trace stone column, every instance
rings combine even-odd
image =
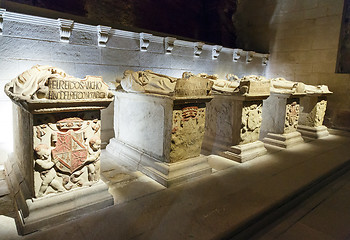
[[[266,150],[263,143],[259,139],[260,130],[262,119],[262,108],[263,100],[269,96],[270,92],[270,81],[262,77],[254,76],[248,76],[241,79],[239,85],[235,91],[230,93],[221,88],[222,92],[217,91],[213,94],[214,98],[211,102],[207,104],[206,129],[202,150],[202,154],[217,154],[226,158],[240,162],[244,162],[265,154]],[[215,82],[213,88],[216,89]]]
[[[210,174],[211,170],[206,157],[200,154],[205,128],[205,114],[206,110],[205,103],[212,99],[207,94],[207,86],[208,82],[204,79],[200,80],[194,77],[187,79],[174,79],[173,89],[169,88],[165,94],[163,86],[167,84],[171,86],[170,82],[166,83],[162,81],[169,81],[168,77],[149,72],[142,72],[129,76],[136,77],[145,74],[145,79],[152,81],[152,86],[143,85],[147,92],[138,92],[139,87],[131,84],[137,84],[134,77],[128,85],[122,80],[122,87],[130,92],[120,90],[116,91],[114,119],[115,136],[105,148],[116,157],[116,161],[120,161],[140,171],[167,187],[183,182],[196,177]],[[154,88],[159,84],[159,89]],[[196,87],[196,83],[201,84]]]
[[[75,218],[80,215],[113,205],[113,198],[108,192],[108,187],[100,178],[100,146],[101,118],[100,110],[107,107],[113,100],[113,95],[100,77],[89,76],[82,80],[69,76],[61,70],[50,66],[35,66],[20,75],[5,86],[5,91],[14,103],[14,141],[15,151],[5,165],[7,175],[15,201],[15,205],[18,215],[18,229],[20,234],[26,234],[50,226],[62,223]]]
[[[262,124],[260,137],[264,143],[284,148],[288,148],[303,142],[301,135],[297,130],[300,110],[300,98],[305,96],[304,84],[288,81],[284,79],[271,79],[271,95],[265,100],[263,104]]]
[[[323,125],[324,118],[326,110],[327,104],[327,96],[333,93],[328,90],[328,88],[326,85],[322,85],[316,86],[306,85],[307,95],[301,99],[300,105],[301,105],[300,117],[298,125],[298,130],[303,136],[316,139],[324,137],[329,135],[329,133],[326,126]]]

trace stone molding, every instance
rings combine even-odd
[[[97,27],[98,39],[98,45],[102,47],[106,47],[106,44],[108,40],[111,29],[111,27],[107,26],[98,25]]]
[[[171,54],[174,47],[174,44],[176,40],[176,38],[170,37],[165,37],[164,40],[164,46],[165,50],[164,48],[166,54]]]
[[[214,60],[218,59],[218,58],[223,47],[219,45],[214,45],[212,48],[212,59]]]
[[[152,34],[145,33],[141,32],[143,33],[140,33],[140,51],[147,51],[150,44],[150,40],[152,36]]]
[[[65,42],[69,42],[72,31],[81,31],[96,34],[96,27],[98,32],[96,37],[98,42],[100,42],[100,46],[104,46],[105,37],[108,37],[107,40],[113,37],[119,37],[138,40],[140,41],[140,51],[147,51],[148,47],[151,42],[160,43],[170,42],[168,43],[166,52],[173,52],[169,49],[176,46],[188,48],[194,48],[194,56],[198,57],[202,54],[203,50],[214,51],[209,55],[213,59],[217,59],[217,58],[221,52],[232,54],[233,62],[238,62],[241,57],[245,55],[252,56],[249,52],[239,49],[223,48],[217,45],[211,45],[200,42],[194,42],[176,39],[176,41],[172,42],[171,37],[163,37],[157,36],[147,33],[140,33],[129,31],[110,28],[107,36],[101,25],[96,26],[92,25],[84,24],[61,18],[57,19],[52,19],[44,17],[35,16],[24,14],[7,11],[4,9],[0,9],[0,33],[1,35],[2,24],[7,21],[52,27],[60,27],[60,41]],[[257,54],[253,57],[262,58],[263,66],[268,58],[268,54]],[[101,26],[101,36],[100,36],[100,31],[98,26]],[[248,63],[253,58],[248,57]]]
[[[241,55],[243,51],[242,49],[233,49],[233,62],[238,62],[238,61],[241,57]]]
[[[253,59],[256,53],[253,51],[247,51],[246,54],[246,63],[250,63]]]
[[[196,42],[194,45],[194,55],[195,57],[199,57],[201,54],[203,50],[204,43],[200,42]]]
[[[64,19],[60,18],[59,17],[58,22],[60,29],[60,38],[61,42],[69,43],[69,38],[70,38],[73,27],[74,21],[72,20]]]

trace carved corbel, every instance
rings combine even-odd
[[[167,54],[171,54],[172,51],[174,47],[174,43],[176,39],[177,38],[169,37],[165,37],[164,40],[165,53]]]
[[[111,31],[111,27],[107,26],[98,25],[97,27],[98,39],[98,46],[105,47],[108,40],[110,31]]]
[[[268,64],[269,60],[269,54],[264,54],[262,57],[262,65],[265,66]]]
[[[69,42],[69,40],[72,30],[74,22],[75,21],[71,20],[59,18],[58,20],[60,29],[60,40],[63,42]]]
[[[247,51],[246,54],[246,63],[250,63],[252,60],[255,54],[255,52],[253,51]]]
[[[150,39],[152,35],[153,34],[143,33],[144,32],[140,33],[140,51],[147,51],[148,48],[150,43]]]
[[[0,9],[0,35],[2,35],[3,29],[3,17],[6,11],[6,9]]]
[[[212,48],[212,59],[215,60],[217,59],[220,54],[221,50],[222,50],[222,46],[218,45],[214,45]]]
[[[204,43],[200,42],[196,42],[194,45],[194,55],[195,57],[199,57],[203,50]]]
[[[237,62],[240,58],[243,50],[241,49],[234,49],[233,52],[233,62]]]

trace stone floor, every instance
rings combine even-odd
[[[210,156],[209,161],[214,169],[212,175],[167,189],[140,173],[116,164],[114,158],[103,152],[103,178],[110,186],[110,191],[115,198],[115,205],[103,210],[86,215],[78,219],[22,237],[17,235],[15,224],[11,214],[0,215],[0,239],[145,239],[221,239],[225,238],[244,239],[250,238],[263,239],[349,239],[350,219],[350,201],[346,201],[350,196],[350,173],[348,172],[319,191],[317,189],[331,181],[325,176],[337,176],[341,169],[350,169],[350,133],[331,131],[340,135],[331,135],[325,138],[309,142],[284,150],[277,148],[268,148],[269,154],[248,162],[240,164],[218,156]],[[14,210],[9,207],[7,212]]]

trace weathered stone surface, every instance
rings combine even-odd
[[[270,80],[271,82],[271,92],[287,94],[301,94],[305,93],[305,84],[298,82],[289,81],[283,78],[274,78]]]
[[[173,115],[172,132],[171,139],[170,162],[175,162],[183,160],[188,158],[195,157],[199,156],[201,151],[201,147],[204,135],[205,127],[205,106],[191,105],[186,106],[181,106],[181,109],[173,109]]]
[[[212,83],[208,80],[185,72],[182,79],[175,79],[162,75],[151,73],[152,78],[146,72],[140,72],[141,78],[132,79],[131,77],[136,75],[135,71],[123,79],[121,85],[125,91],[130,87],[128,92],[121,90],[116,90],[115,114],[114,118],[115,124],[115,139],[112,139],[106,149],[118,159],[131,166],[136,168],[165,186],[176,184],[197,176],[209,174],[211,170],[205,157],[200,155],[205,127],[205,103],[211,100],[210,93]],[[170,91],[155,91],[145,88],[150,85],[158,87],[162,81],[170,82],[170,78],[176,80],[174,90]],[[147,79],[144,88],[139,88],[142,84],[139,80],[143,77]],[[127,85],[127,80],[132,85]]]
[[[135,72],[130,70],[125,70],[123,78],[121,81],[121,85],[124,90],[128,92],[134,92],[155,93],[168,95],[174,92],[177,79],[164,75],[153,72],[149,70],[143,71],[139,71]]]
[[[100,137],[101,125],[99,111],[91,112],[63,114],[47,114],[34,117],[33,129],[34,137],[34,151],[35,157],[34,162],[34,189],[36,198],[52,193],[69,191],[77,187],[90,186],[100,179],[100,164],[101,142]],[[50,119],[60,119],[55,122]]]
[[[288,133],[296,131],[298,125],[299,115],[300,106],[299,105],[297,102],[292,100],[290,103],[287,103],[286,108],[285,120],[284,133]]]
[[[100,109],[106,108],[113,99],[113,95],[100,77],[88,77],[82,80],[69,76],[59,69],[47,66],[35,66],[20,75],[5,86],[5,93],[18,105],[14,105],[14,125],[15,151],[6,164],[8,177],[18,213],[19,223],[19,233],[26,234],[37,230],[48,224],[57,224],[92,210],[96,210],[113,204],[113,198],[108,192],[108,187],[100,180],[101,124]]]
[[[108,85],[104,83],[101,77],[88,76],[84,79],[75,78],[66,74],[63,70],[53,67],[36,65],[21,74],[5,85],[5,92],[15,103],[20,105],[30,112],[36,113],[55,112],[59,108],[64,111],[82,110],[82,105],[94,106],[91,108],[100,109],[106,107],[109,103],[113,101],[113,95],[108,89]]]
[[[226,92],[231,93],[239,91],[238,87],[239,85],[239,79],[237,76],[233,75],[227,75],[227,80],[219,79],[217,75],[209,75],[205,73],[201,73],[196,76],[200,77],[205,78],[213,82],[213,90],[217,91],[218,92]]]
[[[201,77],[195,76],[191,73],[190,72],[187,72],[183,73],[182,78],[177,80],[176,83],[175,92],[175,96],[182,97],[189,97],[193,98],[204,97],[210,95],[212,90],[213,82]]]
[[[262,120],[262,103],[255,103],[245,102],[242,111],[242,124],[240,132],[240,137],[241,139],[240,144],[250,143],[258,140],[259,138],[260,129]]]

